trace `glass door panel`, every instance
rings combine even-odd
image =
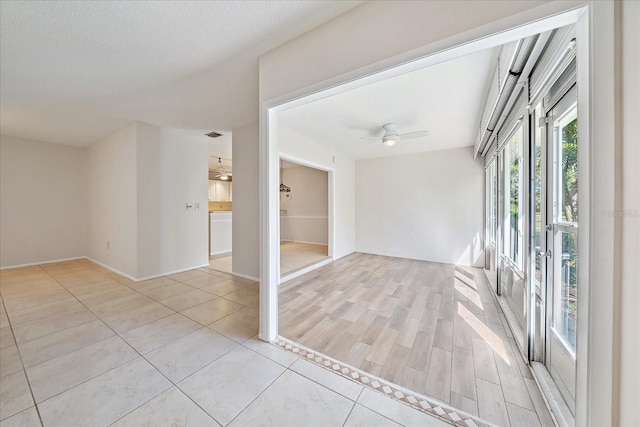
[[[546,216],[551,220],[547,227],[548,254],[547,269],[547,308],[549,312],[547,337],[547,366],[569,408],[573,411],[575,404],[575,370],[576,324],[578,290],[577,286],[578,214],[577,204],[578,198],[578,169],[577,158],[578,146],[577,123],[577,94],[575,85],[547,114],[547,136],[551,144],[548,148],[548,155],[551,161],[548,180],[552,185],[548,195],[549,205]]]
[[[497,183],[496,160],[492,160],[485,170],[486,178],[486,263],[487,275],[493,287],[497,286],[497,271],[496,267],[497,261],[497,239],[496,234],[497,212]]]
[[[511,136],[501,152],[501,179],[500,210],[502,229],[501,253],[499,277],[499,289],[500,301],[511,324],[514,334],[522,349],[526,348],[525,344],[527,304],[526,284],[524,270],[524,217],[525,207],[523,190],[525,166],[523,159],[524,137],[524,128],[521,124]]]
[[[577,231],[556,230],[554,234],[554,252],[560,255],[554,257],[553,274],[555,278],[554,283],[554,305],[552,327],[555,333],[563,342],[566,348],[575,358],[576,338],[577,271]]]
[[[538,103],[532,114],[533,131],[531,145],[531,208],[532,216],[531,269],[531,281],[534,292],[529,296],[534,299],[533,304],[528,305],[534,310],[534,324],[532,332],[533,354],[533,360],[543,361],[545,352],[544,344],[545,338],[545,276],[546,258],[545,254],[546,242],[546,234],[544,230],[546,223],[546,153],[544,141],[544,131],[546,126],[539,126],[539,120],[543,115],[542,103]]]

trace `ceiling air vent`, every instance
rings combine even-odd
[[[205,135],[212,138],[216,138],[221,136],[223,135],[214,131],[211,132],[206,134]]]

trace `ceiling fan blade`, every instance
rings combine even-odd
[[[404,140],[407,139],[412,139],[421,138],[425,137],[429,135],[429,131],[415,131],[417,132],[412,132],[401,134],[400,133],[399,137]]]
[[[379,140],[383,137],[381,136],[370,136],[368,137],[360,137],[360,139],[367,140]]]

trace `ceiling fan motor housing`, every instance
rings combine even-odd
[[[397,132],[393,123],[389,123],[384,125],[385,133],[382,139],[383,145],[388,146],[392,146],[396,144],[399,140],[399,136]]]

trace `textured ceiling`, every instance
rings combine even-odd
[[[356,159],[381,157],[469,146],[473,145],[491,74],[495,66],[500,47],[478,52],[329,97],[278,114],[278,128],[291,133],[310,138]],[[388,147],[382,145],[383,125],[390,122],[395,123],[399,134],[427,130],[429,134],[426,138],[401,140],[396,146]],[[374,136],[381,137],[375,140],[361,139]]]
[[[257,121],[258,56],[358,5],[361,1],[57,1],[3,1],[0,5],[0,131],[5,134],[52,142],[86,146],[133,121],[140,120],[151,124],[191,129],[227,131]]]

